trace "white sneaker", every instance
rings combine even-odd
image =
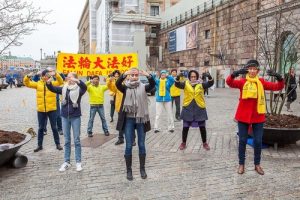
[[[60,172],[64,172],[65,171],[71,167],[71,164],[70,164],[66,162],[64,162],[61,166],[59,170]]]
[[[76,163],[76,171],[79,171],[77,172],[82,171],[82,168],[81,163]]]

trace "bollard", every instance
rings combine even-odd
[[[28,161],[28,158],[25,156],[19,153],[16,153],[11,162],[11,165],[15,168],[22,168],[26,166]]]

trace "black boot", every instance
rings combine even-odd
[[[140,171],[141,177],[142,179],[146,179],[147,177],[147,175],[145,169],[145,162],[146,154],[141,154],[139,155],[140,165]]]
[[[119,145],[124,143],[124,139],[120,139],[120,137],[117,142],[116,141],[115,145]]]
[[[133,180],[132,169],[132,155],[124,155],[126,163],[127,174],[127,178],[130,182],[131,181]]]

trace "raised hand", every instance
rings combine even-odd
[[[276,78],[276,80],[281,81],[283,80],[282,76],[278,73],[277,73],[273,70],[271,69],[267,71],[267,75],[272,76]]]
[[[233,72],[231,76],[234,78],[240,76],[238,75],[247,74],[248,73],[248,69],[244,68],[239,69],[241,70],[237,70]]]

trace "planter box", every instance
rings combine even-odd
[[[274,145],[273,144],[283,145],[288,144],[292,144],[296,143],[296,141],[300,140],[300,128],[265,128],[264,126],[264,132],[262,140],[263,140],[263,143]]]

